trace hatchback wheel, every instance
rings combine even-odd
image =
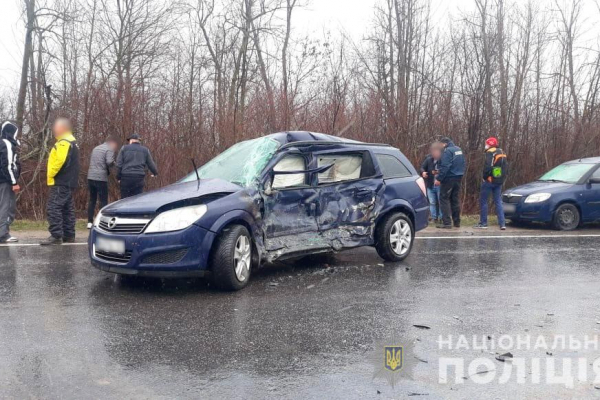
[[[400,261],[404,259],[409,255],[413,245],[414,239],[414,229],[411,220],[404,213],[398,212],[385,217],[378,225],[375,236],[376,243],[375,246],[378,253],[382,258],[388,261]]]
[[[214,285],[223,290],[239,290],[246,286],[250,278],[251,273],[252,255],[252,243],[250,235],[248,231],[244,226],[238,225],[232,225],[224,230],[220,235],[216,241],[210,259],[210,265],[212,272],[212,281]]]
[[[578,209],[575,205],[571,204],[561,204],[557,209],[554,214],[553,221],[553,227],[558,230],[568,231],[576,229],[580,223],[580,214]]]

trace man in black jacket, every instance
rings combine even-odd
[[[133,196],[143,193],[146,173],[147,168],[151,173],[153,178],[158,175],[158,170],[149,150],[141,144],[141,140],[139,135],[133,134],[129,139],[129,144],[122,147],[118,155],[116,164],[117,168],[117,178],[120,183],[121,198]]]
[[[440,203],[440,193],[439,186],[435,186],[435,177],[438,172],[438,166],[441,156],[441,151],[443,147],[441,143],[435,142],[430,147],[430,152],[421,165],[420,172],[425,182],[427,190],[427,194],[430,205],[430,219],[437,222],[442,218]]]
[[[17,242],[18,240],[10,235],[10,226],[14,220],[16,215],[16,195],[20,190],[18,183],[20,172],[20,165],[18,157],[19,142],[17,139],[18,133],[18,129],[16,125],[8,121],[3,123],[1,127],[0,148],[0,243],[8,243]]]

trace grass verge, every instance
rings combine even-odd
[[[47,221],[25,220],[15,220],[11,226],[11,230],[16,232],[21,231],[44,231],[48,229],[48,225]],[[87,221],[83,219],[79,219],[76,223],[76,230],[86,230]]]

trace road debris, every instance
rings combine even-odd
[[[495,357],[496,360],[503,362],[511,360],[513,358],[513,354],[509,352],[508,352],[501,355]]]
[[[428,330],[432,328],[426,325],[417,324],[413,324],[413,327],[415,327],[419,329],[424,329]]]

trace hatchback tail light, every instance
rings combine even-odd
[[[419,177],[416,181],[416,182],[422,191],[425,196],[427,197],[427,191],[424,179],[421,177]]]

